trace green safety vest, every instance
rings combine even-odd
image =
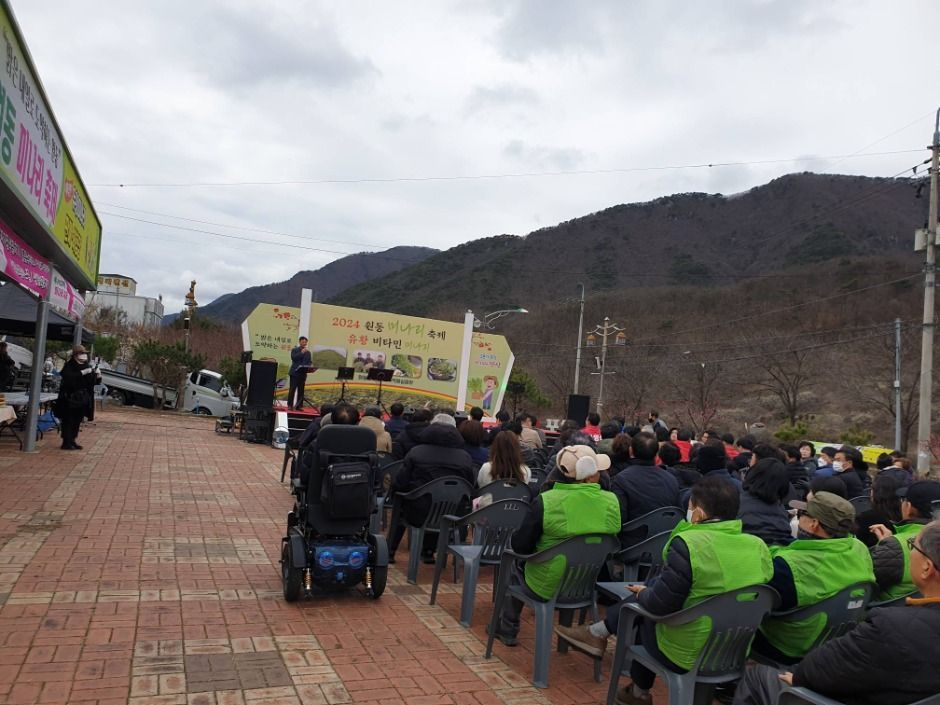
[[[784,560],[792,571],[797,598],[797,608],[814,605],[834,595],[852,584],[860,582],[875,582],[872,562],[868,548],[854,537],[827,539],[799,539],[786,546],[775,547],[771,549],[773,556]],[[812,617],[796,621],[788,621],[766,618],[759,629],[773,647],[790,657],[798,659],[806,655],[825,627],[826,617],[823,613]]]
[[[917,535],[923,528],[925,524],[914,522],[897,524],[894,538],[899,542],[903,557],[903,576],[901,582],[883,591],[878,597],[878,601],[891,600],[905,596],[917,590],[913,582],[910,571],[910,548],[907,541],[909,537]]]
[[[597,483],[556,483],[552,489],[541,494],[543,505],[543,531],[536,544],[536,551],[541,551],[556,545],[573,536],[596,533],[616,535],[620,531],[621,523],[619,501],[612,492],[603,491]],[[566,563],[564,556],[558,556],[542,564],[526,564],[524,572],[526,585],[543,599],[552,599],[565,571]]]
[[[663,553],[664,562],[672,542],[680,538],[688,548],[692,570],[692,587],[683,605],[684,609],[695,605],[710,597],[753,585],[768,583],[773,574],[770,553],[765,543],[757,537],[742,533],[742,521],[736,520],[691,524],[682,520],[673,531]],[[678,667],[688,669],[693,667],[711,631],[711,620],[707,617],[701,617],[687,624],[679,626],[656,625],[657,644],[661,652]]]

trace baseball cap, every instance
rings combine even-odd
[[[597,455],[593,449],[586,445],[572,445],[562,449],[556,457],[556,462],[567,477],[578,480],[582,480],[600,471],[609,469],[611,462],[610,457],[604,454]],[[581,461],[586,459],[586,463]]]
[[[940,482],[928,480],[917,481],[906,487],[898,488],[896,495],[905,499],[917,510],[919,515],[924,518],[931,518],[932,508],[932,502],[940,500]]]
[[[788,504],[793,508],[805,510],[806,514],[819,521],[829,534],[838,537],[844,536],[853,531],[856,513],[853,505],[847,500],[832,493],[826,492],[817,492],[808,502],[792,501]]]

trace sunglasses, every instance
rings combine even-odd
[[[910,549],[915,550],[922,554],[928,560],[935,565],[937,565],[937,561],[923,550],[922,548],[916,545],[915,541],[916,537],[907,537],[907,543]]]

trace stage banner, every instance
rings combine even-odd
[[[338,367],[354,368],[354,377],[346,385],[346,400],[360,406],[377,401],[378,383],[367,379],[370,368],[392,370],[392,380],[382,385],[382,402],[387,405],[399,400],[407,406],[456,406],[464,325],[460,323],[322,304],[312,304],[308,336],[314,372],[307,375],[307,397],[318,404],[339,399],[342,382],[337,380]],[[286,397],[291,350],[297,343],[300,308],[259,304],[245,321],[243,326],[255,360],[264,359],[278,362],[278,397]],[[514,358],[504,336],[473,333],[465,407],[480,406],[490,415],[497,412]]]
[[[101,235],[101,226],[58,130],[52,113],[13,20],[7,2],[0,4],[0,31],[3,41],[3,54],[0,58],[0,175],[22,203],[26,204],[35,218],[55,240],[60,251],[79,268],[85,280],[72,282],[81,288],[94,289],[97,280]],[[62,266],[58,258],[53,256],[55,266]]]

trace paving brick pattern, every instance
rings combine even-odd
[[[607,685],[594,683],[590,661],[581,654],[553,654],[549,690],[531,686],[533,624],[524,620],[518,648],[496,645],[493,659],[484,659],[485,625],[491,610],[491,574],[482,574],[472,629],[458,625],[460,589],[445,580],[436,606],[428,606],[430,568],[422,565],[418,587],[407,584],[401,571],[407,559],[403,548],[384,597],[375,602],[354,591],[291,605],[282,600],[278,561],[285,516],[292,498],[278,481],[282,452],[214,433],[211,419],[109,407],[80,436],[83,452],[61,452],[55,434],[47,434],[37,454],[21,454],[13,442],[0,440],[0,705],[76,703],[83,705],[321,705],[352,704],[557,705],[603,702]]]

